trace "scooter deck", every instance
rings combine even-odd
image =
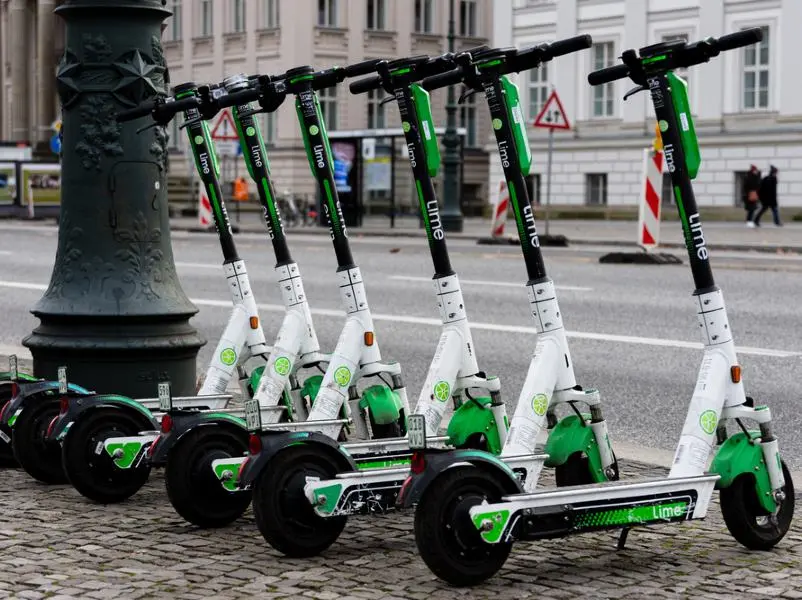
[[[623,528],[704,518],[716,483],[720,476],[707,474],[694,477],[648,479],[634,482],[616,481],[504,496],[499,502],[474,506],[470,510],[471,521],[480,532],[485,542],[491,543],[552,538],[594,530]]]
[[[308,478],[304,491],[306,496],[319,516],[328,517],[378,512],[382,513],[394,509],[397,497],[410,472],[409,464],[392,468],[377,468],[337,474],[334,479],[323,480]],[[548,457],[544,454],[527,454],[518,456],[504,457],[504,461],[512,470],[523,469],[528,477],[532,478],[536,481],[543,464]],[[536,473],[529,473],[531,467],[535,469]]]

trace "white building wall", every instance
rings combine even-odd
[[[692,68],[688,76],[689,92],[702,153],[702,166],[694,186],[700,206],[732,206],[741,203],[735,182],[735,171],[746,171],[753,162],[766,174],[770,164],[779,168],[779,199],[781,206],[802,206],[802,81],[798,76],[798,43],[802,21],[802,0],[513,0],[513,44],[521,47],[587,33],[597,42],[613,42],[615,58],[624,50],[655,43],[668,35],[686,34],[692,41],[708,36],[721,36],[744,27],[769,26],[769,106],[765,109],[749,111],[742,110],[742,51],[726,52],[708,63]],[[549,81],[557,90],[573,127],[570,132],[555,132],[551,204],[585,204],[587,173],[607,173],[609,206],[637,204],[641,190],[642,150],[650,146],[654,135],[654,114],[645,92],[623,101],[623,95],[634,85],[624,80],[615,84],[614,115],[600,119],[591,116],[593,89],[587,83],[586,76],[592,69],[593,52],[585,51],[558,58],[549,63]],[[547,130],[529,128],[533,159],[531,173],[540,175],[542,196],[546,194]],[[497,153],[491,154],[491,186],[496,186],[502,175]],[[529,107],[528,72],[517,76],[524,106]]]

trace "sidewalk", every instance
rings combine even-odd
[[[779,228],[768,222],[759,228],[747,229],[742,222],[723,222],[711,221],[704,225],[707,247],[717,250],[802,253],[802,222],[790,222]],[[549,223],[548,234],[553,235],[565,235],[571,245],[583,245],[636,246],[637,224],[632,221],[578,220],[555,220]],[[365,218],[361,227],[349,227],[351,237],[367,236],[412,237],[424,235],[415,217],[401,217],[396,219],[395,227],[391,229],[389,217],[370,216]],[[449,238],[476,240],[489,236],[490,220],[478,218],[466,218],[462,233],[448,233]],[[667,221],[662,223],[660,234],[662,248],[685,248],[682,231],[677,221]],[[250,212],[241,214],[239,223],[234,214],[228,214],[233,226],[238,227],[240,232],[263,233],[267,230],[260,214]],[[172,230],[199,231],[196,219],[191,218],[172,218],[171,223]],[[296,233],[328,235],[328,229],[323,227],[299,227],[286,228],[290,235]],[[516,231],[515,223],[508,220],[505,229],[506,236],[514,236]],[[546,233],[545,223],[541,219],[536,223],[541,236]]]

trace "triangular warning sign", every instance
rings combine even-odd
[[[212,129],[211,133],[212,139],[220,141],[234,141],[238,140],[238,136],[233,118],[229,110],[223,110],[219,115]]]
[[[556,90],[553,90],[534,122],[534,126],[537,127],[552,129],[570,129],[570,124],[563,106],[557,94]]]

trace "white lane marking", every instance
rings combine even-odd
[[[14,254],[10,251],[0,250],[0,255],[11,255]]]
[[[176,267],[183,268],[188,268],[211,269],[217,269],[222,270],[222,265],[205,263],[184,262],[176,261],[175,263]]]
[[[664,347],[699,350],[703,348],[702,343],[667,339],[587,332],[566,331],[569,338]],[[401,315],[389,315],[372,313],[373,321],[383,321],[440,327],[441,323],[440,319]],[[536,328],[514,325],[472,322],[470,325],[473,330],[482,330],[536,335]],[[800,356],[802,352],[754,347],[739,347],[735,350],[740,354],[784,358],[790,358]],[[44,291],[48,286],[34,283],[0,281],[0,287]],[[199,306],[228,308],[232,305],[230,300],[190,298],[191,302]],[[344,311],[337,309],[312,308],[311,314],[330,317],[345,317]],[[284,305],[270,304],[257,304],[260,311],[284,313],[285,309]]]
[[[526,283],[499,282],[495,281],[478,280],[460,279],[460,284],[497,287],[508,287],[524,289]],[[389,276],[389,279],[403,281],[427,282],[431,282],[433,278],[422,277],[397,275],[399,276]],[[555,285],[556,290],[571,291],[591,291],[594,288],[578,286]]]

